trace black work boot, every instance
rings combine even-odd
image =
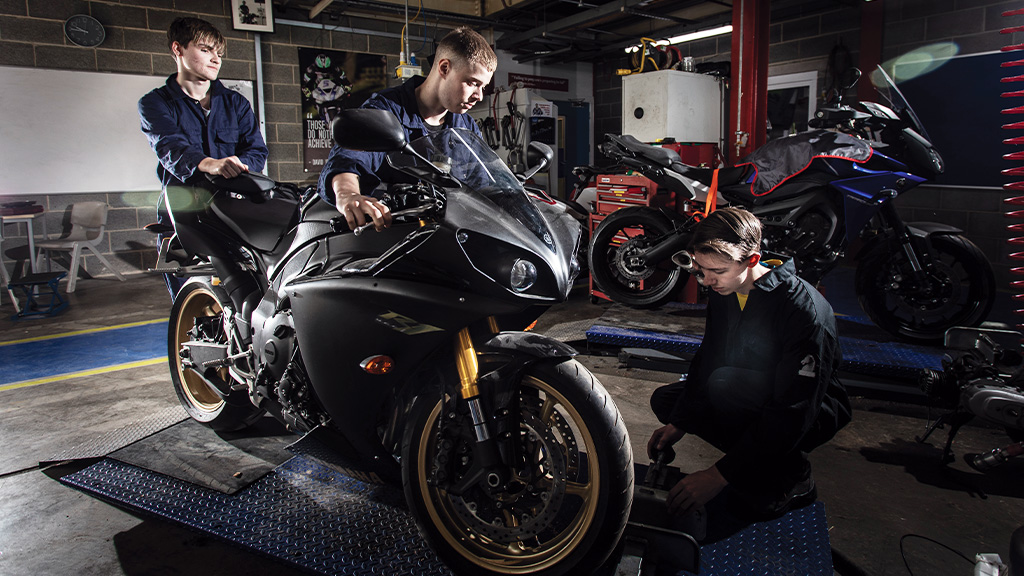
[[[798,509],[812,504],[817,498],[816,487],[808,465],[805,474],[787,490],[783,493],[778,493],[774,496],[763,497],[759,498],[736,490],[730,500],[730,511],[738,518],[746,520],[761,521],[769,520],[781,517],[791,510]]]

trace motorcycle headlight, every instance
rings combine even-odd
[[[510,277],[510,284],[513,289],[518,292],[523,292],[533,286],[537,279],[537,268],[532,262],[522,259],[517,259],[511,268]]]

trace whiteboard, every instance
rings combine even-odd
[[[133,75],[0,66],[0,196],[33,194],[92,193],[161,190],[156,173],[157,159],[140,127],[137,101],[151,90],[165,84],[167,77]],[[223,80],[224,85],[243,94],[251,103],[254,99],[252,81]]]

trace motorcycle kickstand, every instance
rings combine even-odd
[[[960,428],[972,419],[974,415],[964,412],[958,411],[954,411],[941,416],[928,428],[923,436],[914,438],[919,443],[924,443],[933,431],[947,423],[951,424],[944,447],[942,455],[942,460],[943,464],[948,464],[954,461],[955,458],[952,453],[952,444],[954,439]]]
[[[939,416],[926,430],[923,436],[914,437],[917,443],[924,443],[936,429],[943,427],[947,420],[953,416],[957,412],[951,412]]]

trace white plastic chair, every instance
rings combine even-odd
[[[83,253],[83,249],[87,248],[93,252],[104,266],[122,282],[126,279],[117,271],[100,251],[96,247],[104,237],[104,231],[107,220],[108,207],[106,203],[97,201],[75,202],[71,207],[70,222],[71,228],[58,238],[35,241],[37,267],[41,264],[43,252],[70,252],[69,280],[66,291],[68,294],[74,292]]]

